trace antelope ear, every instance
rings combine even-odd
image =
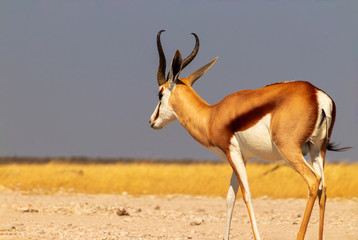
[[[178,80],[180,72],[181,72],[182,68],[182,58],[181,54],[179,50],[178,49],[175,53],[171,63],[170,70],[168,78],[169,84],[169,88],[172,89],[175,85]]]
[[[212,60],[212,61],[205,65],[200,68],[194,72],[189,76],[188,77],[189,81],[191,84],[192,85],[194,84],[196,80],[200,78],[211,66],[215,63],[218,58],[217,56],[216,58]]]

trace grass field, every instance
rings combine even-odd
[[[231,175],[231,169],[229,165],[224,163],[217,164],[207,163],[184,164],[176,163],[130,163],[90,164],[50,162],[43,164],[6,164],[0,165],[0,185],[12,190],[19,190],[31,194],[41,193],[50,194],[62,191],[96,194],[121,194],[125,193],[133,195],[152,194],[156,195],[167,194],[182,194],[216,196],[226,196],[227,190]],[[251,191],[253,197],[269,196],[275,198],[305,198],[307,194],[307,186],[301,177],[289,167],[283,164],[272,164],[248,163],[247,169]],[[358,197],[358,164],[340,164],[326,164],[325,172],[328,197],[340,197],[347,198]]]

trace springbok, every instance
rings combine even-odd
[[[254,213],[245,167],[247,160],[256,157],[264,160],[275,161],[283,159],[286,163],[299,173],[307,184],[309,189],[309,195],[301,226],[298,233],[297,239],[304,239],[313,206],[318,195],[319,201],[320,214],[319,229],[319,239],[323,239],[323,231],[326,196],[326,189],[323,172],[326,150],[339,151],[347,148],[338,148],[329,142],[335,120],[336,111],[334,102],[326,93],[306,81],[298,81],[277,83],[255,90],[244,90],[229,95],[215,105],[209,105],[193,90],[192,86],[215,62],[217,58],[194,72],[186,78],[179,78],[180,71],[187,66],[197,54],[199,47],[199,37],[193,33],[196,43],[193,52],[183,61],[179,50],[176,51],[172,60],[169,73],[166,78],[166,61],[160,38],[163,29],[157,33],[157,45],[159,56],[159,66],[157,74],[159,89],[159,102],[152,115],[149,122],[152,129],[160,129],[177,119],[195,140],[230,164],[233,170],[227,197],[227,206],[226,229],[224,239],[229,239],[231,220],[237,193],[240,185],[244,201],[247,207],[255,239],[260,239],[259,233]],[[309,153],[312,161],[312,168],[306,161],[303,156]]]

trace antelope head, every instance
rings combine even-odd
[[[193,50],[189,56],[183,60],[180,51],[176,50],[170,66],[170,70],[166,78],[165,76],[166,68],[166,60],[162,46],[160,38],[161,34],[165,30],[160,30],[157,35],[157,45],[159,57],[159,65],[157,74],[157,78],[159,89],[158,93],[159,101],[150,119],[149,123],[152,128],[157,130],[161,129],[178,118],[172,106],[172,100],[171,96],[175,95],[175,88],[177,84],[183,84],[189,87],[191,87],[197,79],[201,77],[214,63],[218,59],[216,58],[206,65],[200,68],[194,72],[188,77],[184,79],[179,79],[179,75],[182,69],[183,69],[194,59],[198,52],[199,48],[199,40],[198,36],[194,33],[192,33],[196,40],[195,46]]]

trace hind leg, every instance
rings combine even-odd
[[[310,155],[313,167],[317,174],[321,177],[321,181],[319,186],[318,195],[320,212],[319,221],[319,240],[323,239],[324,220],[326,201],[326,190],[324,172],[324,165],[326,149],[324,145],[320,146],[314,146],[313,143],[310,147]]]
[[[292,168],[296,170],[303,178],[307,184],[309,189],[309,194],[305,210],[299,232],[297,236],[297,240],[303,240],[306,232],[310,217],[312,212],[313,206],[318,194],[319,185],[321,180],[320,176],[314,171],[306,161],[301,153],[301,149],[297,147],[293,144],[288,144],[286,145],[282,144],[279,149],[281,153],[284,158]]]
[[[326,187],[323,187],[321,191],[319,191],[318,195],[319,199],[320,213],[319,230],[319,240],[322,240],[323,238],[324,220],[325,211],[326,201]]]

